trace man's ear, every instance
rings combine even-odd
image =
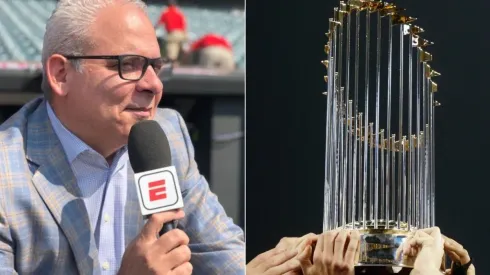
[[[49,57],[46,63],[46,68],[45,68],[47,80],[50,86],[53,93],[59,96],[65,96],[67,93],[66,89],[63,88],[66,83],[67,77],[67,73],[69,66],[69,62],[66,58],[61,55],[57,54],[53,54],[53,55]]]

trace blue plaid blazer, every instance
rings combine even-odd
[[[46,101],[41,97],[27,104],[0,126],[0,274],[99,274],[100,266],[94,235],[89,224],[89,218],[76,181],[59,140],[51,127],[47,114]],[[184,200],[186,217],[180,221],[178,227],[185,231],[190,238],[191,262],[194,267],[194,274],[224,274],[228,275],[245,273],[245,251],[243,231],[227,215],[214,194],[210,190],[207,181],[199,172],[194,157],[194,150],[183,119],[176,111],[168,109],[159,109],[155,118],[160,124],[168,137],[172,151],[173,163],[177,170]],[[137,195],[134,182],[134,171],[128,171],[128,191],[125,213],[125,243],[126,247],[137,235],[146,221],[140,213]]]

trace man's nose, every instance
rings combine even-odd
[[[159,77],[156,73],[152,66],[149,66],[145,73],[138,83],[138,90],[141,91],[150,91],[154,93],[155,94],[161,93],[163,90],[163,84]]]

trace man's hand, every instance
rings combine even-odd
[[[307,245],[311,245],[317,241],[318,239],[318,235],[311,233],[310,233],[298,238],[296,237],[286,237],[282,238],[278,244],[277,243],[276,248],[282,249],[284,248],[289,250],[296,249],[299,253],[303,252]]]
[[[300,254],[309,246],[313,246],[313,244],[317,242],[318,238],[318,235],[311,233],[309,233],[299,238],[295,237],[286,237],[282,238],[276,247],[277,248],[297,249],[296,250],[299,255]],[[297,269],[299,270],[293,270],[283,274],[284,275],[303,275],[301,269]]]
[[[299,253],[305,250],[306,247],[313,244],[317,240],[318,236],[312,233],[310,233],[300,237],[286,237],[282,238],[275,248],[261,254],[248,263],[247,268],[247,275],[260,275],[264,274],[271,275],[290,275],[301,274],[300,269],[300,262],[294,257]]]
[[[343,230],[335,230],[326,232],[319,236],[313,255],[313,261],[311,261],[312,251],[313,250],[312,246],[307,246],[306,248],[298,257],[301,263],[301,267],[304,275],[354,275],[354,270],[355,262],[359,253],[360,241],[360,236],[358,231],[354,231],[342,229]]]
[[[443,235],[444,241],[444,250],[446,253],[451,259],[453,264],[457,262],[458,262],[462,265],[469,263],[471,259],[467,250],[460,244],[454,240]],[[466,275],[475,275],[475,268],[473,264],[471,264],[468,268]],[[451,275],[451,269],[447,269],[445,274]]]
[[[299,261],[294,258],[297,254],[297,250],[293,248],[289,250],[289,247],[276,247],[259,255],[248,263],[246,267],[246,275],[280,275],[299,269],[300,265]]]
[[[431,275],[434,274],[441,274],[440,269],[444,253],[443,246],[444,242],[439,227],[433,227],[432,228],[417,230],[413,235],[408,237],[403,244],[402,249],[397,251],[398,257],[400,257],[402,251],[404,256],[411,257],[416,257],[414,264],[414,267],[411,273],[412,275],[417,274]]]
[[[166,233],[159,238],[158,235],[164,223],[184,218],[185,213],[181,210],[169,211],[156,214],[152,214],[140,233],[129,245],[124,254],[120,270],[117,275],[131,275],[135,274],[140,275],[187,275],[192,273],[192,265],[190,264],[191,252],[188,246],[189,240],[188,236],[182,231],[178,229],[174,229]]]

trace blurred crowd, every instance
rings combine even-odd
[[[163,10],[158,20],[155,24],[155,29],[164,28],[165,32],[165,36],[160,38],[159,42],[161,46],[162,56],[167,58],[173,61],[175,65],[190,66],[200,66],[198,67],[226,70],[234,70],[236,66],[232,45],[225,37],[214,33],[209,33],[205,34],[194,41],[190,41],[188,33],[188,29],[185,15],[179,7],[176,0],[170,0],[167,7]]]

